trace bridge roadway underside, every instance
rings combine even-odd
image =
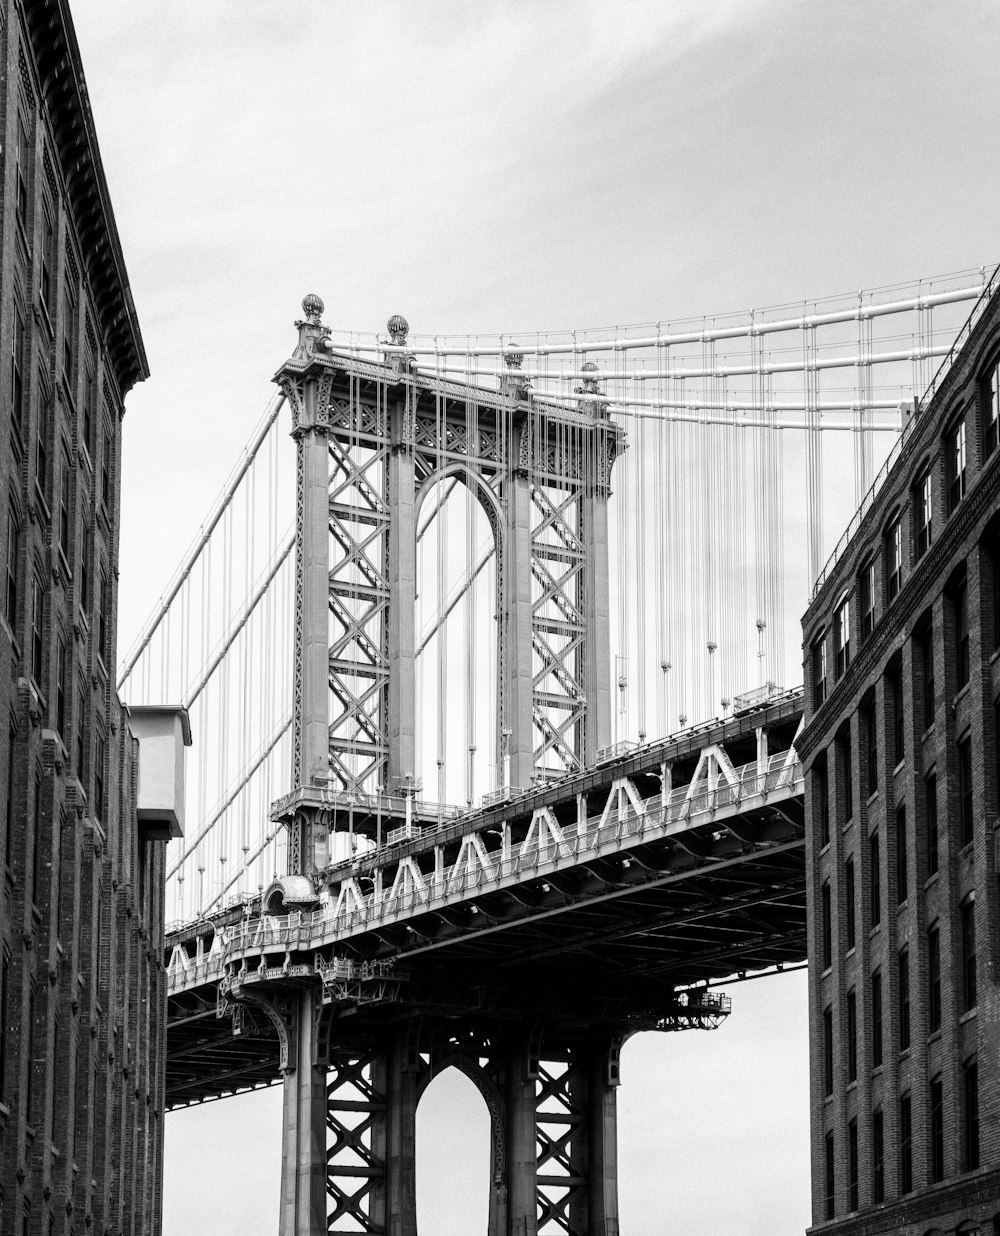
[[[453,906],[379,926],[338,941],[337,954],[356,963],[392,962],[379,978],[329,994],[321,1033],[331,1052],[363,1053],[418,1023],[428,1041],[457,1035],[522,1036],[533,1026],[561,1049],[622,1039],[640,1028],[679,1029],[698,1024],[678,1009],[678,989],[804,961],[806,955],[805,872],[802,800],[798,794],[663,841],[633,846],[625,853],[594,859],[567,870],[524,879],[514,888],[488,890]],[[272,1022],[249,1002],[219,1001],[217,982],[203,982],[170,995],[168,1025],[167,1103],[174,1108],[271,1084],[280,1079],[280,1045]],[[286,966],[304,971],[314,963],[313,953],[285,953]],[[215,931],[241,923],[239,908],[214,920]],[[293,974],[283,983],[258,982],[261,995],[295,986]],[[281,963],[281,955],[264,959],[272,969]]]

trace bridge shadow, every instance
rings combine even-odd
[[[486,1103],[474,1083],[455,1067],[448,1067],[431,1081],[419,1102],[416,1120],[416,1194],[418,1230],[423,1236],[487,1236],[490,1191],[490,1116]]]

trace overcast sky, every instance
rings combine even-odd
[[[269,378],[291,349],[301,296],[315,290],[326,300],[328,325],[376,331],[397,311],[419,332],[562,328],[634,322],[759,306],[892,283],[996,261],[1000,194],[1000,42],[997,1],[790,0],[526,0],[516,3],[189,0],[74,0],[73,6],[106,169],[153,376],[127,400],[122,518],[120,647],[127,647],[206,512],[271,393]],[[657,1236],[666,1231],[793,1233],[808,1225],[805,987],[802,974],[736,987],[732,1024],[711,1035],[640,1037],[626,1049],[621,1092],[623,1236]],[[272,1092],[167,1118],[165,1236],[200,1230],[219,1236],[274,1236],[280,1097]],[[474,1236],[485,1231],[485,1211],[456,1214],[447,1200],[480,1192],[456,1185],[455,1170],[484,1170],[486,1114],[460,1083],[441,1079],[420,1110],[438,1159],[421,1161],[423,1236]]]

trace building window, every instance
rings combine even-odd
[[[63,301],[63,371],[66,382],[71,386],[72,380],[76,347],[75,343],[76,331],[76,300],[75,293],[67,278]]]
[[[33,1126],[34,1106],[34,1053],[35,993],[31,991],[28,998],[28,1013],[23,1035],[25,1042],[26,1050],[25,1054],[27,1063],[26,1078],[25,1110],[27,1123]]]
[[[899,1047],[901,1051],[908,1049],[911,1041],[909,963],[908,950],[904,947],[898,954],[899,1029]]]
[[[939,870],[939,841],[936,775],[932,773],[925,780],[925,797],[927,828],[927,845],[928,875],[932,875]]]
[[[875,599],[876,559],[872,558],[863,568],[858,578],[859,618],[860,642],[864,642],[873,633],[875,621]]]
[[[44,616],[44,592],[42,582],[37,574],[33,574],[30,614],[30,656],[31,674],[37,686],[43,687],[43,676],[44,644],[43,640]]]
[[[8,1025],[9,975],[9,957],[4,953],[0,967],[0,1101],[6,1102],[8,1098],[7,1088],[8,1074],[7,1058],[9,1042]]]
[[[815,814],[819,827],[820,847],[826,846],[830,840],[829,786],[828,781],[827,766],[824,760],[817,763],[814,767],[812,784],[815,806]]]
[[[846,950],[850,951],[856,947],[855,871],[853,859],[849,859],[845,862],[844,881],[844,888],[846,927]]]
[[[873,701],[860,709],[861,734],[864,756],[864,769],[866,776],[865,794],[869,797],[878,790],[878,761],[879,753],[875,705]]]
[[[872,1037],[872,1067],[877,1068],[881,1066],[883,1061],[883,1018],[882,995],[882,981],[880,971],[875,971],[871,978]]]
[[[814,709],[819,709],[825,701],[827,694],[827,660],[826,637],[824,632],[813,643],[811,653],[811,661]]]
[[[963,418],[946,434],[946,453],[949,484],[948,489],[949,511],[953,511],[965,495],[967,471],[966,426]]]
[[[106,570],[102,565],[98,597],[98,652],[103,661],[108,662],[108,634],[109,578]]]
[[[40,855],[42,824],[42,798],[43,780],[41,770],[37,769],[35,774],[34,787],[32,831],[31,900],[34,905],[39,905],[39,883]]]
[[[933,652],[933,631],[929,625],[915,636],[915,646],[918,654],[917,661],[919,680],[915,687],[923,687],[919,691],[915,689],[915,693],[922,704],[922,728],[925,732],[935,721],[935,686]]]
[[[59,547],[68,562],[70,549],[71,474],[71,465],[67,454],[64,449],[61,454],[61,465],[59,511]]]
[[[872,1119],[872,1190],[874,1203],[881,1203],[885,1197],[884,1123],[882,1110],[878,1109],[873,1112]]]
[[[90,560],[92,551],[92,533],[90,527],[86,526],[83,533],[80,560],[80,604],[84,612],[89,611],[91,598],[91,564]]]
[[[822,969],[828,969],[832,964],[832,931],[831,908],[831,894],[829,881],[824,881],[821,890],[821,931]]]
[[[859,1179],[858,1132],[856,1119],[851,1119],[848,1124],[848,1160],[849,1210],[853,1212],[859,1209]]]
[[[39,293],[45,309],[51,314],[53,303],[54,281],[53,277],[55,238],[55,232],[51,208],[46,200],[42,208],[42,237],[39,273]]]
[[[941,958],[940,949],[940,926],[935,922],[928,930],[928,1028],[932,1034],[941,1028],[942,1018]]]
[[[15,298],[12,309],[11,356],[10,383],[12,419],[16,427],[23,433],[23,424],[25,401],[24,377],[25,323],[24,313],[19,301]]]
[[[872,927],[879,926],[881,919],[881,894],[880,883],[881,879],[879,834],[877,830],[869,836],[870,911]]]
[[[92,357],[88,356],[85,372],[83,398],[83,436],[88,455],[91,459],[95,459],[95,445],[94,436],[96,425],[96,391],[97,383]]]
[[[900,806],[896,812],[896,863],[897,885],[897,904],[902,904],[907,900],[908,892],[908,850],[906,826],[906,815],[905,806]]]
[[[848,724],[839,734],[836,741],[837,762],[840,774],[844,808],[844,824],[848,823],[853,817],[853,774],[850,729]]]
[[[972,842],[974,833],[973,788],[971,745],[970,735],[966,734],[957,742],[957,778],[959,818],[959,844],[962,849]]]
[[[932,473],[928,467],[918,480],[913,490],[916,557],[921,557],[931,545],[933,540],[933,533]]]
[[[912,1155],[912,1107],[910,1094],[906,1092],[900,1097],[900,1192],[905,1195],[913,1190]]]
[[[955,628],[955,649],[956,691],[961,689],[968,683],[970,674],[969,646],[968,591],[966,579],[964,575],[955,588],[952,597]]]
[[[847,1025],[847,1047],[848,1081],[852,1082],[857,1080],[857,1064],[858,1060],[857,1043],[857,1009],[856,994],[853,989],[847,993],[846,1005]]]
[[[964,1155],[965,1161],[965,1170],[972,1171],[980,1166],[979,1112],[978,1083],[978,1067],[976,1059],[972,1059],[964,1065],[963,1074]]]
[[[22,230],[26,232],[28,225],[28,209],[30,197],[29,190],[31,163],[31,154],[27,126],[22,116],[18,113],[16,125],[16,218]]]
[[[111,442],[111,436],[106,422],[105,422],[101,454],[101,502],[105,512],[109,511],[111,506],[111,468],[110,464]]]
[[[977,1006],[977,961],[975,897],[973,892],[961,904],[962,989],[962,1001],[963,1013],[971,1010]]]
[[[900,520],[898,516],[890,523],[885,535],[885,550],[886,594],[889,601],[893,600],[900,590],[902,573],[902,529]]]
[[[12,864],[12,855],[14,812],[14,747],[16,736],[16,727],[12,722],[8,729],[7,764],[6,809],[6,824],[4,852],[5,862],[9,870]]]
[[[944,1125],[943,1082],[940,1074],[930,1081],[930,1166],[931,1182],[935,1183],[944,1179]]]
[[[832,1010],[829,1006],[823,1011],[823,1092],[826,1097],[833,1094],[833,1019]]]
[[[1000,442],[1000,360],[994,366],[990,375],[987,388],[984,392],[985,418],[983,449],[984,459],[992,454]]]
[[[836,611],[834,621],[835,667],[835,673],[838,680],[843,676],[850,664],[850,598],[846,596]]]
[[[890,700],[892,715],[893,761],[896,766],[902,763],[905,758],[905,716],[901,667],[897,665],[887,675],[890,692]]]
[[[5,615],[9,628],[16,638],[18,596],[18,562],[20,550],[20,526],[13,507],[8,507],[6,570],[6,584]]]
[[[50,398],[42,375],[40,372],[38,383],[37,431],[36,446],[36,484],[44,496],[48,485],[48,439],[50,424]]]
[[[61,636],[57,639],[56,650],[56,694],[55,721],[56,729],[60,736],[65,742],[66,734],[66,712],[68,683],[67,672],[67,651],[65,642]]]
[[[832,1131],[825,1134],[825,1219],[831,1219],[835,1217],[835,1155],[834,1136]]]
[[[95,741],[94,764],[94,811],[97,819],[103,821],[105,810],[105,771],[106,741],[103,735],[98,734]]]

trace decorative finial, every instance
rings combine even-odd
[[[387,327],[390,337],[390,341],[393,346],[405,346],[409,329],[409,325],[406,319],[400,315],[395,314],[387,321]]]
[[[583,382],[581,386],[574,387],[575,393],[587,396],[600,395],[600,387],[596,376],[599,368],[594,361],[585,361],[580,368],[583,375]]]
[[[519,349],[517,344],[512,343],[504,353],[504,359],[506,364],[509,368],[516,369],[520,368],[524,358],[524,353]]]
[[[325,308],[324,303],[318,295],[310,293],[305,296],[302,302],[302,309],[308,322],[313,325],[319,325]]]

